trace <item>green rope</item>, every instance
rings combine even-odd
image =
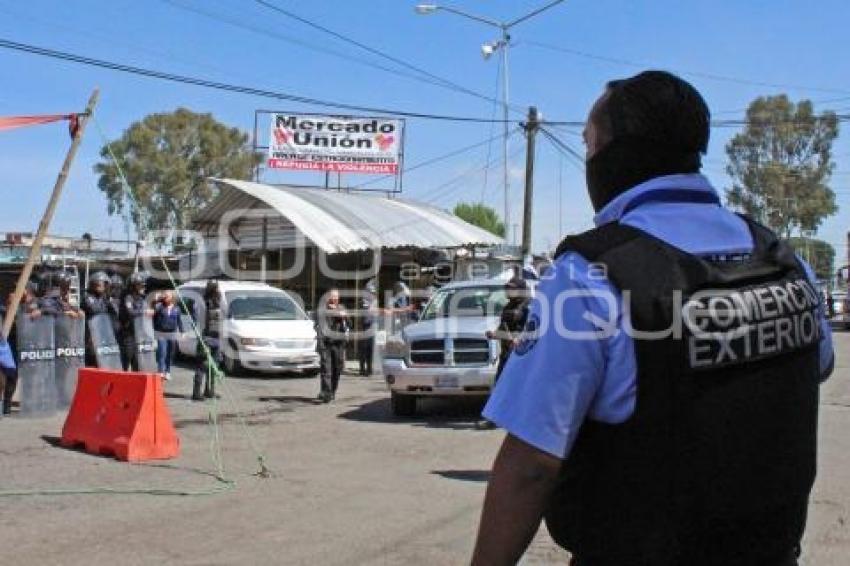
[[[255,475],[262,477],[270,477],[271,473],[266,465],[264,456],[257,444],[235,402],[235,396],[230,389],[225,378],[205,341],[191,314],[189,320],[196,339],[201,346],[207,361],[206,365],[208,373],[207,378],[216,384],[220,384],[226,396],[257,459],[259,468]],[[92,118],[103,141],[115,165],[126,193],[142,220],[141,224],[145,226],[144,217],[144,212],[135,197],[134,192],[124,173],[119,161],[99,123]],[[216,446],[214,460],[218,465],[222,466],[217,416],[218,412],[218,402],[216,396],[212,397],[212,408],[209,414],[209,419],[213,427],[214,442]],[[163,254],[159,253],[159,258],[184,312],[188,312],[187,306],[180,292]]]

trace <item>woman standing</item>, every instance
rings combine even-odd
[[[158,370],[166,380],[170,380],[170,370],[176,353],[177,343],[177,334],[182,333],[183,329],[180,310],[175,306],[173,291],[167,290],[161,294],[160,301],[156,307],[153,319],[153,325],[157,338],[157,360]]]

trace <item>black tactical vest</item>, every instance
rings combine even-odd
[[[819,299],[790,248],[768,230],[747,219],[756,245],[751,255],[716,263],[688,254],[637,229],[613,223],[565,240],[557,252],[575,251],[589,261],[604,265],[609,279],[623,294],[623,308],[629,308],[637,361],[637,391],[635,413],[626,422],[616,425],[586,420],[564,466],[560,484],[545,517],[552,538],[589,566],[774,566],[797,549],[804,530],[809,493],[815,477],[819,371],[817,344],[820,338],[817,309]]]

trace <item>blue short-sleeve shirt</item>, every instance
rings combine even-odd
[[[576,253],[566,253],[558,258],[542,277],[531,305],[525,338],[510,357],[483,413],[485,417],[521,440],[558,458],[567,459],[585,418],[608,423],[622,423],[633,414],[636,398],[636,360],[633,338],[624,329],[628,324],[619,308],[620,294],[600,270]],[[599,212],[594,220],[597,225],[615,221],[637,228],[689,253],[704,256],[746,254],[752,251],[753,241],[747,224],[737,215],[721,206],[717,193],[704,176],[695,174],[658,177],[636,186],[618,196]],[[820,361],[823,375],[832,368],[833,354],[831,332],[825,313],[821,307]],[[694,198],[695,202],[665,201],[663,194],[670,191],[691,191],[703,198]],[[815,280],[811,268],[805,266],[810,279]]]

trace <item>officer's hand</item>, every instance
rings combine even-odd
[[[29,313],[29,315],[31,319],[35,319],[39,318],[43,315],[42,314],[40,310],[34,310]]]
[[[146,317],[152,317],[155,313],[155,311],[151,309],[147,309],[144,313]]]

